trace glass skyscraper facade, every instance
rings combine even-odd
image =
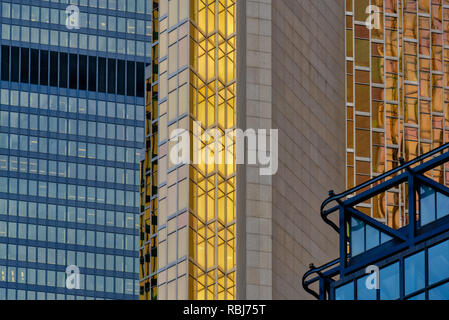
[[[346,0],[346,64],[347,158],[347,188],[351,188],[398,166],[402,157],[406,162],[449,141],[449,98],[448,94],[449,58],[449,9],[443,6],[449,4],[447,0]],[[399,228],[408,224],[407,183],[396,189],[389,190],[359,205],[358,209],[394,228]],[[443,185],[448,183],[448,164],[431,170],[427,175]],[[367,22],[371,23],[372,28],[367,28]]]
[[[209,128],[221,133],[236,126],[236,0],[153,0],[153,62],[152,75],[146,85],[146,160],[142,163],[140,269],[140,299],[197,299],[201,300],[234,299],[236,290],[236,197],[235,158],[226,165],[210,164],[173,164],[169,156],[178,139],[171,134],[177,129],[183,129],[189,132],[192,140],[201,140],[200,152],[207,150],[214,153],[224,149],[225,141],[221,139],[218,151],[214,139],[202,139],[200,135]],[[200,123],[201,129],[195,130],[194,122]]]
[[[137,299],[139,292],[139,212],[140,168],[144,147],[145,74],[150,73],[152,33],[152,16],[153,0],[55,0],[50,1],[4,0],[0,4],[1,54],[0,109],[0,299]],[[80,270],[80,289],[66,289],[66,270],[68,265],[76,265]],[[70,4],[79,8],[79,29],[68,28],[66,24],[67,14],[66,9]]]

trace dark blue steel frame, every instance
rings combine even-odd
[[[428,186],[449,197],[449,188],[438,183],[424,176],[424,173],[449,162],[449,143],[448,143],[425,154],[407,163],[400,159],[401,165],[396,168],[345,192],[335,195],[333,191],[329,191],[329,198],[322,203],[320,211],[322,219],[339,234],[340,257],[320,267],[316,267],[311,263],[309,271],[304,274],[302,280],[302,285],[305,290],[319,300],[334,299],[333,291],[336,282],[334,278],[338,276],[341,282],[368,266],[380,261],[388,260],[399,253],[410,252],[420,244],[435,238],[449,230],[449,219],[443,218],[427,226],[420,227],[420,217],[416,209],[417,196],[420,186]],[[398,230],[394,230],[361,212],[353,208],[357,205],[403,183],[408,183],[408,207],[414,218],[409,220],[409,224]],[[351,218],[355,218],[383,233],[391,236],[392,240],[352,258],[347,251],[349,241],[348,230]],[[335,212],[339,212],[338,225],[328,218]],[[312,290],[310,286],[319,282],[319,293]],[[326,210],[327,205],[335,201],[338,205]],[[347,197],[359,192],[356,196],[347,198]],[[312,274],[316,276],[309,279]],[[359,191],[370,188],[362,192]]]
[[[0,81],[0,89],[6,89],[102,101],[145,106],[145,97],[130,96],[84,90],[37,85],[28,83]],[[4,40],[0,38],[0,44],[42,50],[63,52],[69,54],[79,54],[137,62],[142,62],[146,65],[151,64],[151,57],[132,55],[95,50],[67,47],[60,47],[49,44],[25,42],[18,40]],[[0,282],[0,289],[32,290],[58,294],[70,294],[94,298],[119,299],[138,299],[138,291],[126,294],[92,291],[81,289],[75,292],[63,288],[5,282]],[[7,216],[0,219],[4,221],[30,223],[39,223],[51,226],[84,228],[81,230],[92,230],[106,232],[115,232],[123,234],[131,234],[138,238],[139,230],[122,227],[109,227],[95,224],[91,225],[39,219]],[[79,205],[78,201],[63,201],[59,199],[51,199],[7,194],[2,199],[18,200],[31,200],[37,203],[71,205],[76,207],[120,211],[127,213],[133,213],[137,219],[139,214],[138,201],[134,207],[120,206],[114,206],[96,203],[87,203]],[[60,245],[56,243],[47,243],[47,248],[57,248],[69,250],[79,249],[83,252],[109,254],[123,253],[123,256],[138,258],[139,254],[138,250],[128,250],[101,248],[84,245]],[[57,115],[69,118],[130,125],[137,127],[144,127],[144,121],[136,116],[134,120],[95,116],[88,114],[71,114],[67,112],[57,111]],[[152,19],[152,15],[148,12],[142,13],[108,9],[79,5],[81,12],[115,16],[143,20]],[[64,25],[39,22],[27,21],[20,19],[6,18],[2,17],[2,7],[0,4],[0,32],[3,23],[13,25],[60,31],[68,31]],[[82,32],[87,35],[110,36],[122,39],[151,42],[151,37],[145,35],[133,34],[85,28]],[[132,272],[103,270],[81,268],[81,274],[86,275],[95,275],[125,278],[133,278],[135,282],[139,280],[138,269]],[[32,5],[52,9],[64,10],[71,1],[56,2],[37,0],[7,0],[12,4]],[[40,246],[42,242],[35,240],[8,239],[4,238],[0,243]],[[3,265],[15,267],[38,267],[39,263],[31,263],[20,261],[0,260]],[[124,146],[143,149],[143,142],[115,141],[108,141],[108,145],[119,146]],[[105,139],[79,136],[75,137],[78,142],[106,143]],[[0,176],[33,178],[33,174],[23,174],[11,172],[0,172]],[[34,111],[27,107],[28,114],[50,115],[50,110],[43,110],[39,108]],[[15,156],[21,156],[18,150],[2,149],[0,154]],[[44,159],[68,161],[66,156],[48,154]],[[134,164],[125,163],[124,169],[140,170],[139,158]],[[137,192],[140,190],[137,182],[135,186],[120,185],[115,187]],[[15,132],[10,128],[0,132],[22,133],[27,136],[31,130],[25,129],[19,129]],[[45,181],[70,182],[69,178],[57,178],[48,176]],[[107,166],[118,167],[115,162],[97,160],[97,164]],[[65,271],[65,268],[61,269],[59,265],[52,266],[46,265],[45,269],[52,271]],[[73,159],[74,163],[96,164],[89,159]],[[7,105],[0,105],[0,109],[4,111],[14,110]],[[39,153],[28,152],[27,156],[41,158]],[[52,138],[59,138],[66,139],[68,136],[59,133]],[[89,186],[98,185],[98,181],[93,183],[88,182]],[[153,4],[146,0],[146,4]],[[45,133],[41,135],[47,137]]]

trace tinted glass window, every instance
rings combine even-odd
[[[377,298],[377,291],[375,287],[371,288],[370,283],[366,282],[372,280],[376,281],[375,276],[374,274],[370,275],[367,275],[357,280],[357,300],[376,300]]]
[[[96,91],[96,57],[89,57],[89,90],[92,91]]]
[[[449,278],[449,240],[428,249],[429,278],[429,284],[431,285],[442,280]]]
[[[420,196],[421,218],[421,224],[422,226],[434,221],[435,221],[436,217],[435,206],[436,203],[435,192],[432,188],[426,186],[422,186],[420,190]]]
[[[125,61],[121,60],[118,60],[117,71],[117,93],[123,95],[125,94],[125,70]]]
[[[67,53],[60,53],[60,73],[59,86],[63,88],[67,88],[67,84],[68,68],[68,57]]]
[[[135,68],[134,70],[135,63],[130,61],[128,61],[127,66],[127,95],[130,96],[134,96],[135,92]]]
[[[448,215],[449,215],[449,197],[438,192],[437,195],[437,219],[439,219]]]
[[[351,282],[347,284],[338,288],[336,288],[335,293],[335,299],[338,300],[354,300],[354,282]]]
[[[77,85],[78,79],[77,80],[78,74],[78,66],[77,55],[73,54],[70,54],[70,64],[69,81],[69,85],[70,89],[77,89]]]
[[[19,80],[19,48],[17,47],[11,47],[11,81],[16,82],[20,81]]]
[[[87,56],[83,55],[80,55],[79,58],[79,89],[82,90],[86,90],[87,88]]]
[[[136,95],[140,97],[144,97],[144,87],[145,81],[144,64],[139,62],[139,63],[136,64]]]
[[[404,261],[405,265],[405,295],[408,295],[420,289],[424,288],[425,282],[425,262],[424,260],[425,256],[424,252],[420,252],[416,254],[406,258]]]
[[[40,84],[43,85],[48,85],[48,51],[41,51],[40,54]]]
[[[28,83],[29,81],[29,49],[27,48],[21,48],[21,82]]]
[[[38,84],[39,80],[39,51],[36,49],[31,49],[31,58],[30,65],[31,63],[30,78],[30,82],[33,84]]]
[[[116,81],[116,60],[114,59],[108,59],[108,93],[110,93],[114,94],[116,90],[115,91]]]
[[[394,300],[399,298],[400,296],[399,266],[399,262],[394,264],[386,267],[380,270],[380,300]]]
[[[442,285],[431,290],[429,290],[429,300],[449,300],[449,283],[445,283],[447,284]]]
[[[101,92],[106,92],[106,59],[104,58],[99,58],[98,61],[98,91]]]
[[[58,68],[58,53],[56,52],[50,52],[50,85],[53,86],[58,86],[58,73],[59,75]]]
[[[352,256],[355,256],[365,251],[365,224],[361,221],[357,219],[353,218],[351,220],[351,252]]]
[[[9,47],[7,46],[2,46],[2,50],[1,54],[2,54],[1,74],[1,79],[4,81],[9,81],[9,55]]]
[[[16,47],[2,46],[1,51],[2,56],[1,60],[1,79],[6,81],[30,83],[65,88],[104,92],[115,94],[144,97],[145,89],[145,67],[144,63],[136,63],[132,61],[127,61],[90,56],[51,51]]]

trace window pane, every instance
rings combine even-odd
[[[429,290],[429,300],[449,300],[449,283],[447,283],[443,285],[438,287],[431,290]]]
[[[72,89],[77,89],[77,84],[78,78],[77,80],[78,70],[78,66],[77,55],[73,54],[70,54],[69,57],[70,64],[69,81],[69,87]]]
[[[89,83],[88,85],[89,91],[96,91],[96,57],[89,57]]]
[[[408,295],[418,290],[423,288],[425,283],[425,276],[424,274],[425,270],[424,251],[416,254],[405,259],[405,295]]]
[[[2,53],[1,72],[1,79],[4,81],[9,81],[9,47],[6,46],[2,46]]]
[[[16,82],[18,82],[19,78],[19,48],[17,47],[11,47],[11,81]]]
[[[63,88],[67,88],[68,66],[68,54],[66,53],[62,53],[61,51],[60,56],[60,69],[59,82],[59,86]]]
[[[425,300],[425,293],[421,293],[423,294],[420,294],[408,299],[409,300]]]
[[[82,90],[86,90],[87,88],[87,56],[83,55],[80,55],[79,58],[79,89]]]
[[[50,85],[53,86],[58,86],[58,56],[57,52],[50,52]]]
[[[378,246],[379,246],[380,242],[380,235],[379,231],[372,227],[368,225],[366,227],[366,250],[369,250]]]
[[[371,276],[372,275],[367,275],[357,280],[357,300],[376,300],[377,298],[377,290],[375,289],[369,289],[366,284],[366,282],[369,276]]]
[[[41,51],[40,54],[40,84],[43,85],[47,85],[48,83],[48,51]]]
[[[435,220],[435,194],[434,190],[428,187],[427,187],[422,186],[420,190],[420,194],[421,214],[421,225],[423,226]]]
[[[101,92],[106,92],[106,59],[104,58],[99,58],[98,61],[98,91]]]
[[[399,279],[399,263],[394,263],[396,264],[391,265],[380,270],[380,300],[392,300],[400,298]]]
[[[364,223],[359,220],[353,218],[352,220],[351,218],[351,250],[352,256],[355,256],[363,252],[364,252],[364,243],[365,239],[364,228]]]
[[[445,216],[449,215],[449,197],[446,196],[440,193],[437,193],[437,219],[439,219]]]
[[[127,95],[130,96],[134,96],[135,88],[135,63],[131,61],[128,61],[127,64]]]
[[[354,283],[352,282],[338,288],[336,288],[335,293],[335,299],[338,300],[354,300]]]
[[[431,285],[435,283],[444,279],[449,278],[449,241],[447,241],[430,248],[429,248],[428,252],[429,266],[429,284]]]

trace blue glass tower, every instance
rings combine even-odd
[[[2,0],[0,8],[1,53],[0,80],[0,299],[134,299],[138,297],[138,269],[139,166],[144,146],[144,99],[145,70],[151,61],[151,0]],[[66,267],[74,265],[80,269],[80,289],[66,288]],[[74,4],[79,11],[69,15],[69,19],[79,17],[79,28],[68,28],[66,8]]]

